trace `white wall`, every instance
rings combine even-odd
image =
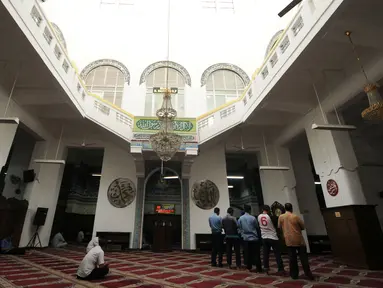
[[[124,208],[116,208],[109,203],[107,196],[107,190],[112,181],[118,178],[128,178],[137,186],[136,170],[134,160],[131,154],[127,150],[123,150],[109,142],[105,147],[100,184],[93,232],[94,236],[98,232],[131,232],[131,242],[133,241],[134,223],[135,217],[136,199],[128,206]]]
[[[209,216],[213,213],[213,209],[209,210],[203,210],[195,205],[191,198],[193,184],[197,181],[207,179],[215,183],[219,190],[220,194],[219,203],[215,206],[221,208],[221,214],[225,215],[225,211],[230,207],[227,179],[225,153],[224,146],[220,144],[208,150],[202,150],[199,156],[195,160],[191,168],[190,187],[190,195],[189,199],[190,203],[190,233],[191,237],[190,241],[192,250],[196,248],[195,238],[195,234],[202,233],[211,233],[208,221]]]
[[[302,141],[293,143],[290,149],[292,165],[296,179],[296,190],[299,207],[301,212],[304,216],[306,229],[309,235],[327,235],[327,232],[324,221],[317,198],[316,192],[315,181],[309,158],[310,153],[307,141],[304,137]]]

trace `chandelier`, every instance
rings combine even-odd
[[[177,111],[172,107],[171,100],[171,93],[169,89],[165,89],[165,91],[161,108],[157,110],[156,115],[160,123],[160,128],[159,132],[151,136],[150,136],[149,140],[153,149],[162,161],[166,162],[170,160],[179,149],[182,143],[182,137],[173,132],[174,119],[175,119],[177,115]]]
[[[365,78],[367,83],[364,87],[364,91],[367,95],[369,103],[369,107],[363,110],[361,114],[362,118],[370,121],[374,121],[378,120],[379,121],[383,120],[383,100],[377,88],[377,85],[372,83],[367,76],[366,72],[362,64],[353,41],[351,37],[351,32],[346,30],[345,34],[349,40],[356,57],[357,61],[359,62],[361,71]]]

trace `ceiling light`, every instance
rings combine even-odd
[[[244,176],[227,176],[227,179],[244,179]]]
[[[290,168],[286,166],[261,166],[260,165],[259,170],[274,170],[285,171],[290,170]]]
[[[314,124],[316,123],[312,124],[312,130],[319,130],[338,131],[349,131],[358,129],[353,125],[349,125],[331,124]]]
[[[58,160],[42,159],[34,159],[33,161],[38,164],[54,164],[65,165],[65,160]]]
[[[230,185],[228,186],[229,190],[230,188],[234,188],[234,186]]]
[[[171,179],[177,179],[180,177],[176,176],[166,176],[162,178],[166,180]]]
[[[321,185],[321,182],[315,182],[315,185]]]
[[[92,174],[93,177],[101,177],[103,175],[99,174]]]

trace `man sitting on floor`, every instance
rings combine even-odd
[[[60,233],[55,234],[51,241],[52,247],[57,248],[62,248],[68,245],[67,244],[67,243],[64,238],[62,234],[62,233],[58,232]]]
[[[87,253],[93,248],[97,246],[99,246],[99,239],[98,237],[94,237],[88,244],[86,249],[86,253]]]
[[[99,244],[98,245],[90,249],[90,250],[83,259],[77,271],[77,278],[83,280],[88,280],[103,279],[109,272],[109,268],[108,264],[104,260],[104,252]],[[99,241],[98,236],[97,239]]]

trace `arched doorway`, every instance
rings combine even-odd
[[[141,243],[143,248],[144,248],[153,244],[154,236],[154,228],[155,222],[164,220],[172,225],[171,245],[173,249],[181,249],[182,247],[183,232],[182,225],[182,212],[183,203],[182,182],[179,174],[174,170],[170,168],[164,168],[162,178],[161,176],[161,168],[155,168],[146,176],[144,184],[144,191],[142,215]]]

